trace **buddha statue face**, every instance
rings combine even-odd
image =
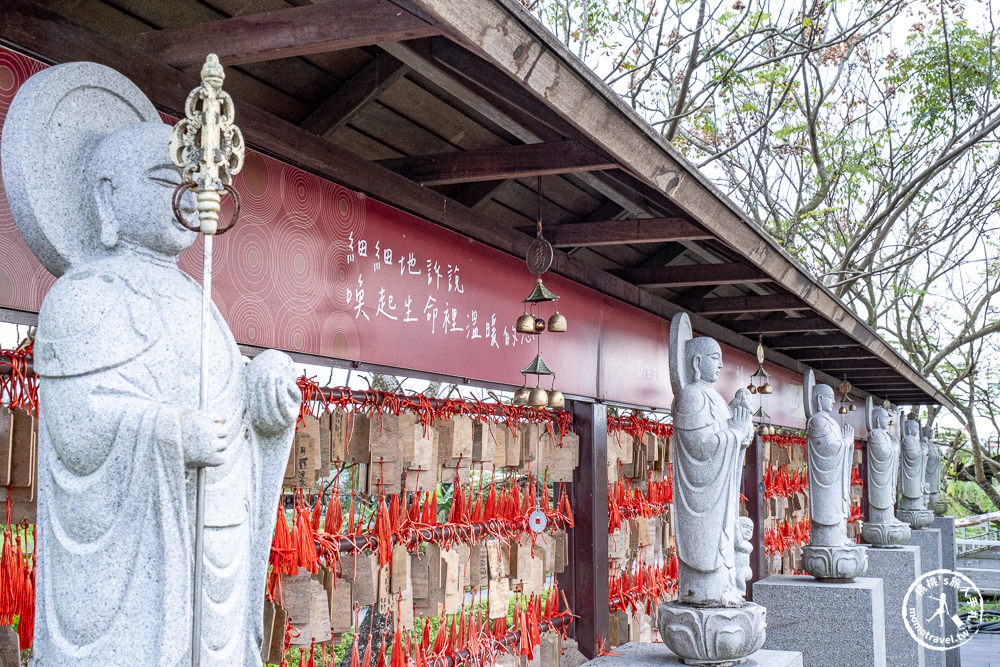
[[[917,422],[913,420],[907,420],[905,424],[905,434],[909,436],[917,436],[919,427]]]
[[[884,430],[888,428],[888,414],[885,409],[876,406],[872,411],[875,428]]]
[[[171,200],[175,189],[181,182],[181,172],[169,161],[168,150],[171,128],[163,123],[138,123],[119,130],[102,140],[90,158],[88,172],[98,216],[100,240],[109,250],[142,249],[169,258],[175,258],[193,243],[198,234],[182,227],[174,217]],[[181,210],[190,224],[197,224],[195,195],[188,190],[182,199]]]
[[[923,426],[922,429],[922,436],[927,439],[933,439],[933,427],[929,426]]]
[[[833,389],[827,385],[819,384],[814,389],[817,407],[820,412],[831,412],[835,399]]]
[[[686,345],[686,362],[693,373],[692,377],[696,381],[700,380],[711,383],[716,382],[719,378],[723,365],[721,349],[719,345],[714,339],[707,337],[692,338]]]

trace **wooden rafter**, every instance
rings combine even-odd
[[[848,360],[817,360],[809,363],[809,365],[815,368],[831,374],[838,375],[842,372],[850,372],[857,369],[881,369],[890,370],[887,366],[884,361],[874,358],[870,359]]]
[[[822,331],[836,331],[836,326],[826,319],[818,317],[797,317],[791,318],[748,320],[739,320],[726,323],[729,328],[739,333],[746,334],[769,334]]]
[[[561,141],[468,151],[457,151],[424,156],[396,158],[381,160],[379,164],[422,185],[435,185],[512,179],[544,175],[573,173],[604,170],[616,167],[615,163],[574,141]]]
[[[328,138],[362,108],[375,99],[409,71],[408,67],[388,54],[383,53],[375,58],[353,77],[347,81],[299,123],[302,128]]]
[[[834,333],[821,336],[803,335],[782,335],[764,338],[764,343],[767,347],[778,350],[788,350],[822,348],[857,345],[857,341],[850,337],[843,334]]]
[[[752,283],[766,283],[772,280],[754,268],[743,264],[724,263],[726,264],[705,264],[658,267],[642,267],[622,270],[618,273],[625,279],[639,286],[649,288],[672,288],[705,285],[743,284]]]
[[[596,246],[693,240],[713,238],[710,234],[680,217],[633,219],[551,225],[545,227],[545,237],[556,247]]]
[[[773,295],[758,295],[734,297],[721,297],[706,299],[695,299],[681,298],[677,303],[684,308],[692,312],[709,315],[786,311],[795,311],[808,310],[812,308],[795,295],[779,294]]]
[[[302,6],[219,20],[178,28],[141,33],[132,39],[131,46],[166,64],[181,67],[200,65],[208,53],[216,53],[223,64],[241,64],[320,53],[431,36],[440,33],[440,29],[404,10],[387,0],[334,0],[322,4]]]
[[[819,360],[874,359],[873,353],[860,346],[852,346],[850,347],[812,348],[790,353],[791,356],[803,362],[808,363]]]

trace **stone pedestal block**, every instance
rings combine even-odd
[[[941,530],[937,528],[925,528],[912,531],[909,544],[920,548],[921,575],[937,570],[942,569],[942,543]],[[923,595],[923,602],[924,618],[930,618],[938,608],[938,597],[944,593],[943,588],[939,586]],[[926,649],[925,654],[925,663],[927,667],[945,667],[945,652]],[[959,652],[955,650],[951,652]]]
[[[942,568],[957,572],[956,561],[956,538],[954,522],[954,516],[936,516],[932,524],[932,528],[940,530],[941,540]],[[958,595],[955,589],[948,587],[945,591],[947,595],[947,606],[950,615],[958,612]],[[961,661],[961,653],[959,649],[954,649],[945,652],[946,662],[947,667],[960,667]]]
[[[890,667],[897,666],[925,667],[925,649],[911,637],[904,624],[903,616],[901,612],[903,601],[910,586],[920,575],[920,548],[912,546],[894,548],[870,548],[868,552],[868,576],[882,578],[885,612],[886,646],[887,663]]]
[[[859,578],[847,583],[824,583],[807,576],[774,575],[753,584],[753,600],[767,608],[768,625],[765,649],[802,652],[804,667],[886,667],[885,609],[882,580],[869,577]]]
[[[663,644],[630,642],[614,648],[615,656],[605,656],[589,661],[584,665],[605,666],[629,665],[629,667],[685,667],[684,663]],[[789,651],[778,651],[765,649],[757,652],[738,663],[738,667],[804,667],[801,653]]]

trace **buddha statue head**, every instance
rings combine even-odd
[[[827,413],[831,412],[835,401],[835,397],[833,389],[829,385],[821,384],[817,384],[814,390],[815,401],[818,411]]]
[[[723,366],[722,353],[719,345],[714,339],[707,337],[698,337],[688,341],[685,347],[685,363],[692,373],[691,377],[695,381],[704,381],[712,384],[718,380]]]
[[[888,426],[889,417],[887,411],[882,407],[872,407],[872,417],[873,427],[877,429],[887,430]]]
[[[171,127],[160,122],[143,122],[126,126],[102,138],[96,146],[87,163],[86,179],[92,194],[100,243],[110,252],[139,252],[174,259],[194,242],[198,234],[183,228],[175,218],[172,207],[172,197],[181,180],[180,170],[172,164],[168,155]],[[195,195],[189,190],[182,198],[181,210],[190,223],[197,224]]]

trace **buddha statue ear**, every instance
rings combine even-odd
[[[102,177],[96,183],[94,189],[95,206],[99,228],[99,237],[102,244],[107,248],[113,248],[118,244],[119,236],[119,225],[114,208],[114,197],[115,185],[108,177]]]
[[[693,381],[700,381],[701,372],[700,368],[701,356],[700,354],[696,354],[691,357],[690,364],[692,368],[692,375]]]

